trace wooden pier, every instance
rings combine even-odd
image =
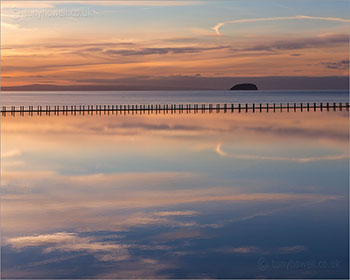
[[[159,104],[137,105],[93,105],[49,106],[1,106],[0,111],[2,116],[6,116],[7,114],[14,115],[35,114],[40,115],[44,114],[48,115],[53,114],[57,115],[62,114],[82,114],[86,113],[91,114],[95,113],[108,112],[125,114],[162,113],[180,113],[219,112],[248,112],[292,112],[329,111],[345,110],[349,111],[349,102],[345,103],[337,103],[333,102],[333,103],[252,103],[212,104]]]

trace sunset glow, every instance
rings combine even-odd
[[[158,87],[161,82],[164,88],[172,87],[176,78],[183,82],[186,78],[190,87],[195,87],[199,79],[230,77],[267,77],[271,76],[304,77],[348,76],[349,56],[348,52],[350,20],[347,13],[349,1],[331,1],[307,1],[307,5],[298,1],[282,1],[272,9],[269,8],[275,1],[168,1],[44,1],[30,2],[4,1],[1,8],[2,64],[1,81],[4,88],[36,84],[58,86],[106,86],[127,89],[145,85],[149,88]],[[220,88],[219,81],[215,86]]]

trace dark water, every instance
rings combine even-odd
[[[15,116],[2,117],[2,267],[2,278],[152,278],[348,278],[349,198],[349,127],[348,112],[333,112],[180,114],[156,115]]]
[[[90,92],[2,92],[0,98],[0,104],[8,106],[51,105],[76,105],[131,104],[161,104],[210,103],[258,103],[317,102],[349,102],[349,95],[348,91],[256,91],[252,92],[248,91],[113,91],[109,92],[103,91],[99,92],[94,91]]]

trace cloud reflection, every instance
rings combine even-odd
[[[94,253],[94,256],[101,261],[120,261],[128,259],[130,257],[128,251],[129,246],[119,244],[104,242],[100,242],[96,241],[92,238],[86,237],[80,237],[74,233],[59,232],[59,233],[48,234],[10,238],[6,242],[16,249],[23,249],[27,247],[44,247],[43,253],[50,253],[54,251],[67,252],[87,252]]]
[[[237,159],[251,160],[274,161],[289,161],[294,162],[305,163],[317,161],[327,161],[338,160],[347,159],[350,157],[347,155],[333,155],[321,157],[309,157],[299,158],[289,157],[267,156],[250,155],[246,154],[229,154],[222,150],[221,146],[223,145],[220,142],[216,147],[215,151],[219,155],[223,157],[227,157]]]
[[[338,256],[345,262],[344,248],[348,186],[348,169],[345,163],[332,155],[346,155],[348,148],[347,128],[348,124],[347,112],[327,112],[304,114],[300,113],[250,114],[124,115],[8,117],[2,119],[3,158],[2,163],[2,205],[3,275],[9,278],[148,278],[193,278],[206,277],[239,278],[262,275],[256,266],[257,259],[262,256],[288,257],[293,260],[304,260],[316,252],[321,257]],[[330,275],[344,275],[343,271],[335,270]],[[230,263],[225,272],[221,269],[223,263]],[[333,231],[319,230],[332,226]],[[22,165],[14,165],[15,161],[21,161]],[[280,164],[284,160],[293,164]],[[301,229],[296,236],[295,228]],[[217,143],[224,143],[224,149]]]

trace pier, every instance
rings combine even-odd
[[[0,111],[2,116],[6,116],[7,114],[14,115],[35,114],[39,115],[46,114],[48,115],[53,114],[57,115],[70,113],[73,114],[89,114],[107,112],[124,114],[165,113],[176,113],[223,112],[237,112],[239,113],[244,112],[248,113],[263,112],[291,112],[330,111],[345,110],[349,111],[349,102],[345,103],[337,103],[333,102],[333,103],[254,103],[210,104],[158,104],[136,105],[127,105],[123,104],[119,105],[74,105],[40,106],[1,106]]]

